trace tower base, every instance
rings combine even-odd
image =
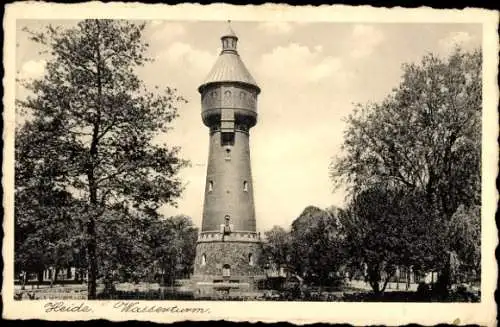
[[[224,235],[218,232],[203,232],[200,236],[196,248],[196,255],[194,269],[194,273],[191,279],[194,298],[226,297],[232,297],[230,295],[243,296],[254,293],[258,290],[260,281],[264,280],[265,276],[260,264],[262,244],[258,235],[254,232],[234,232],[229,235]]]

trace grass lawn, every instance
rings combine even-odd
[[[317,287],[305,288],[301,294],[289,292],[280,292],[268,290],[263,290],[249,294],[236,291],[224,296],[215,295],[210,298],[205,298],[200,300],[265,301],[310,301],[315,302],[320,301],[343,302],[478,302],[480,297],[476,294],[453,291],[445,297],[430,293],[422,294],[412,290],[405,291],[405,285],[400,285],[399,290],[391,286],[383,295],[376,295],[365,285],[349,284],[335,290],[326,287],[322,288]],[[98,299],[163,300],[195,300],[187,285],[173,286],[161,286],[157,283],[117,283],[113,292],[106,294],[104,290],[104,285],[99,284],[97,289]],[[15,285],[15,299],[20,300],[57,299],[87,299],[87,284],[73,284],[71,285],[41,285],[37,288],[28,285],[23,291],[19,285]]]

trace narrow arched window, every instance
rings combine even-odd
[[[202,266],[206,265],[206,255],[204,254],[202,254],[201,260],[201,264]]]
[[[213,181],[209,181],[208,186],[208,192],[212,192],[213,190]]]
[[[243,191],[247,192],[248,190],[248,183],[249,182],[245,181],[243,183]]]
[[[249,265],[253,266],[254,264],[253,254],[251,252],[248,257],[248,259]]]
[[[225,264],[222,269],[222,273],[223,277],[230,277],[230,266],[227,264]]]

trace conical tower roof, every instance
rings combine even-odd
[[[229,21],[227,25],[226,24],[226,29],[224,33],[222,34],[221,38],[228,37],[233,37],[237,39],[237,36],[233,29],[232,29]]]
[[[256,88],[259,93],[260,89],[241,59],[237,51],[236,44],[238,38],[228,23],[227,29],[221,38],[223,46],[223,48],[215,64],[210,72],[198,89],[200,94],[204,88],[210,84],[225,82],[235,82],[250,85]]]

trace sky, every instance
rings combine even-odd
[[[345,127],[344,118],[352,112],[355,103],[379,102],[398,85],[402,74],[401,64],[417,62],[429,52],[445,57],[457,45],[470,49],[482,47],[481,24],[405,24],[387,23],[379,24],[345,23],[244,22],[234,21],[230,23],[239,38],[238,51],[246,66],[262,90],[258,100],[258,123],[251,131],[250,143],[257,225],[258,231],[265,231],[277,225],[287,228],[309,204],[322,208],[344,205],[345,191],[341,189],[334,191],[329,176],[329,166],[334,156],[339,155]],[[164,21],[148,21],[143,37],[149,45],[148,55],[156,60],[137,71],[146,84],[173,87],[189,102],[179,108],[180,117],[173,122],[173,130],[161,137],[167,144],[181,146],[181,157],[191,161],[191,166],[183,169],[180,175],[185,185],[185,190],[176,207],[164,206],[160,211],[166,215],[187,214],[197,226],[201,225],[208,147],[208,129],[202,124],[200,97],[197,88],[211,69],[221,49],[220,38],[226,27],[226,21]],[[21,29],[25,26],[35,30],[47,24],[71,26],[75,21],[44,21],[24,20],[17,23],[17,42],[16,65],[18,77],[33,79],[44,75],[47,58]],[[16,98],[26,97],[26,91],[18,86]]]

